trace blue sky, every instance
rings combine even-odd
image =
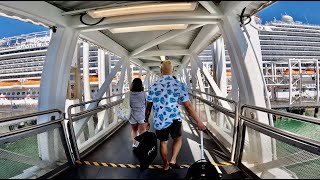
[[[8,37],[35,32],[44,31],[48,30],[48,29],[42,26],[35,25],[31,23],[24,22],[19,20],[9,18],[1,16],[0,17],[0,39],[4,37]]]
[[[287,14],[293,17],[294,21],[300,21],[304,23],[315,24],[320,24],[320,11],[319,9],[320,5],[320,1],[278,1],[272,5],[257,14],[257,15],[261,17],[263,25],[267,21],[272,21],[274,17],[279,20],[281,20],[281,14]],[[13,19],[0,16],[0,38],[14,36],[33,32],[44,31],[48,29],[44,27],[39,26]]]
[[[320,24],[320,13],[319,9],[320,5],[320,1],[278,1],[273,4],[257,14],[257,15],[261,17],[263,25],[266,21],[272,21],[274,17],[278,20],[281,20],[281,14],[284,14],[283,15],[287,14],[293,17],[294,21],[299,21],[304,23],[313,24]]]

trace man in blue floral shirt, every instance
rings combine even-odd
[[[182,123],[181,114],[179,109],[179,105],[178,100],[183,105],[189,114],[197,123],[197,125],[200,130],[204,130],[205,126],[197,115],[190,102],[188,93],[187,88],[185,84],[175,79],[172,75],[173,67],[170,61],[166,60],[167,61],[163,61],[160,70],[163,77],[149,87],[149,92],[147,97],[146,118],[147,123],[150,115],[151,109],[153,106],[154,118],[154,127],[156,131],[157,137],[160,141],[160,151],[162,159],[164,163],[164,171],[169,170],[170,167],[175,168],[181,167],[176,163],[176,159],[179,152],[181,148],[182,142]],[[169,134],[173,140],[172,151],[172,157],[170,161],[168,161],[167,154],[167,149]]]

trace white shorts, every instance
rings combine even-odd
[[[129,119],[129,123],[132,124],[138,124],[136,123],[141,124],[145,123],[144,120],[143,118],[143,120],[139,120],[139,121],[133,119]]]

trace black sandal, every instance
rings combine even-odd
[[[174,163],[169,163],[169,166],[173,168],[174,169],[180,169],[182,167],[176,163],[172,164]]]

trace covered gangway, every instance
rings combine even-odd
[[[32,136],[36,136],[37,151],[40,159],[35,160],[22,154],[4,151],[3,155],[6,159],[33,165],[15,177],[53,177],[58,174],[64,178],[76,177],[81,178],[184,178],[188,166],[197,159],[199,154],[197,133],[186,113],[184,117],[184,146],[179,157],[185,168],[176,171],[172,174],[163,175],[157,166],[151,167],[144,173],[140,173],[137,168],[129,168],[138,163],[132,154],[128,137],[129,125],[119,117],[119,109],[128,109],[124,84],[132,81],[130,63],[140,67],[140,76],[142,70],[147,72],[144,82],[145,88],[160,77],[159,67],[163,59],[170,59],[175,66],[175,75],[188,85],[193,105],[207,126],[206,139],[206,158],[216,164],[217,169],[228,178],[250,177],[281,178],[295,177],[296,174],[282,168],[288,166],[319,159],[318,142],[306,140],[279,130],[273,127],[272,115],[285,116],[320,125],[316,120],[270,110],[270,105],[261,68],[261,55],[257,32],[253,15],[270,5],[273,1],[205,1],[179,2],[145,1],[130,2],[126,1],[28,1],[1,1],[0,5],[1,13],[7,16],[49,27],[52,35],[42,74],[38,107],[39,113],[19,117],[7,118],[2,122],[21,121],[25,118],[37,117],[37,124],[28,129],[0,135],[0,142],[5,143]],[[89,78],[89,45],[95,45],[100,49],[98,54],[99,89],[95,97],[90,97]],[[71,69],[75,67],[80,75],[80,64],[82,64],[83,84],[83,97],[70,102],[67,97]],[[214,67],[213,73],[203,65],[197,55],[213,43],[212,63]],[[226,83],[226,68],[225,47],[227,48],[232,68],[232,92],[227,96]],[[279,139],[296,153],[280,153],[276,149]],[[114,96],[110,90],[111,82],[120,72],[118,84],[119,94]],[[121,58],[112,68],[109,53],[115,54]],[[159,155],[154,163],[161,166]],[[80,52],[78,41],[82,41],[82,52]],[[79,53],[82,53],[82,63],[80,63]]]

